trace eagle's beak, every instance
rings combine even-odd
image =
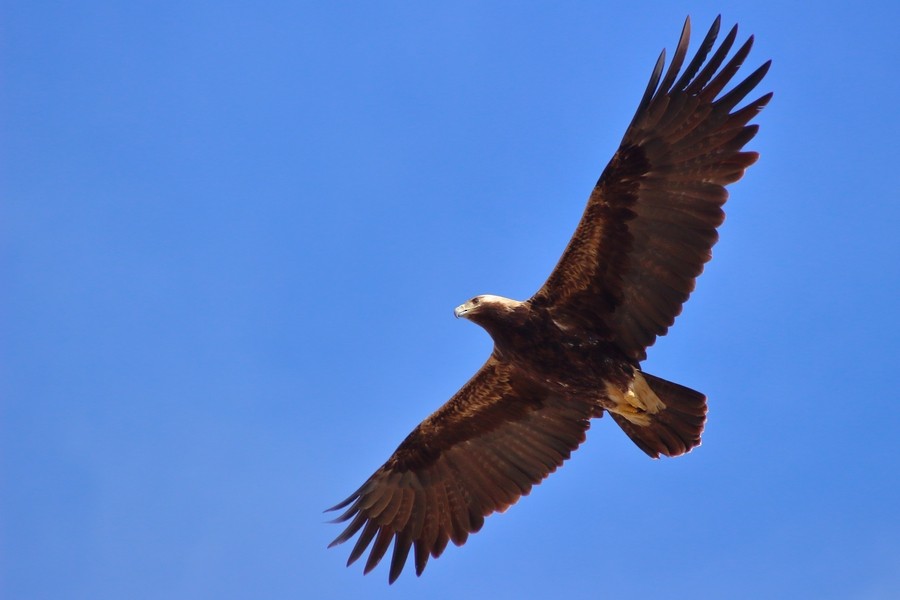
[[[454,314],[456,318],[464,317],[471,307],[470,303],[466,303],[459,306],[454,309]]]

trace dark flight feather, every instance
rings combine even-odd
[[[753,43],[752,36],[725,62],[738,34],[735,25],[714,51],[721,20],[717,18],[683,72],[690,36],[690,19],[686,22],[667,70],[663,50],[620,146],[594,187],[579,225],[545,285],[526,302],[475,299],[464,305],[466,317],[487,329],[494,339],[494,352],[480,370],[450,400],[416,427],[386,462],[354,494],[330,510],[345,510],[335,521],[348,524],[329,547],[341,544],[360,534],[347,560],[350,565],[370,550],[363,572],[369,573],[383,558],[393,542],[388,581],[395,582],[412,552],[417,576],[422,573],[430,557],[438,558],[450,541],[459,546],[483,526],[485,516],[504,511],[560,466],[583,441],[592,419],[607,411],[637,446],[652,457],[681,455],[698,445],[706,421],[706,398],[702,393],[639,371],[648,347],[674,323],[710,255],[724,217],[725,185],[738,180],[759,155],[742,150],[759,128],[748,123],[772,98],[771,92],[733,111],[767,74],[769,61],[723,93],[741,67]]]

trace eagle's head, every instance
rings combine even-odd
[[[496,343],[502,345],[509,335],[521,327],[522,323],[527,321],[529,312],[527,303],[514,300],[494,295],[480,295],[459,306],[453,311],[457,318],[462,317],[475,323],[483,328],[489,333]]]
[[[457,318],[465,318],[479,323],[486,317],[492,317],[503,320],[504,316],[514,313],[524,303],[504,297],[493,295],[479,295],[454,309],[454,313]]]

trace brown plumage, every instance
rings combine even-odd
[[[591,419],[608,411],[634,443],[651,457],[681,455],[699,444],[705,421],[706,399],[703,394],[642,372],[638,366],[657,337],[665,334],[691,293],[717,239],[716,229],[724,220],[725,185],[738,180],[759,155],[741,150],[759,128],[747,123],[770,101],[771,93],[733,110],[767,73],[769,61],[723,95],[751,48],[752,37],[725,63],[738,31],[734,26],[707,62],[721,24],[718,17],[692,60],[680,75],[687,51],[691,23],[687,20],[670,66],[663,76],[665,52],[660,56],[643,97],[620,146],[593,189],[578,228],[545,285],[524,303],[495,296],[478,296],[456,309],[456,314],[482,326],[494,338],[494,351],[476,375],[449,401],[415,428],[388,460],[352,496],[330,510],[347,509],[336,521],[350,523],[330,546],[343,543],[361,531],[347,564],[354,562],[371,546],[364,572],[375,568],[393,541],[389,581],[397,579],[412,550],[417,574],[421,574],[429,557],[438,557],[450,541],[459,546],[482,527],[485,516],[508,508],[562,464],[583,441]]]

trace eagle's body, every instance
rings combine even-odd
[[[632,364],[613,342],[598,336],[595,332],[583,330],[554,318],[553,311],[543,307],[534,307],[531,302],[521,302],[489,295],[476,297],[456,309],[455,314],[482,326],[494,340],[493,359],[515,371],[517,378],[525,381],[541,394],[578,397],[593,400],[597,417],[602,416],[602,409],[615,408],[615,402],[606,391],[609,386],[625,391],[632,382],[637,364]]]
[[[482,326],[494,340],[493,352],[481,369],[445,404],[414,429],[393,454],[353,495],[333,509],[348,508],[337,520],[351,522],[331,545],[342,543],[361,531],[347,564],[354,562],[372,545],[365,572],[377,565],[393,541],[394,547],[389,578],[393,583],[414,548],[417,575],[421,574],[430,556],[439,557],[450,540],[459,545],[481,528],[485,516],[507,508],[558,467],[584,439],[591,420],[607,411],[637,446],[652,457],[681,455],[699,444],[707,409],[705,395],[640,371],[648,347],[673,324],[711,253],[727,195],[724,185],[738,180],[759,155],[741,150],[758,128],[747,124],[772,97],[769,93],[733,112],[734,107],[759,83],[769,67],[767,62],[728,92],[721,94],[749,52],[752,38],[724,63],[737,34],[735,26],[706,63],[720,26],[717,19],[691,63],[679,74],[686,55],[690,28],[688,20],[668,71],[662,76],[664,55],[660,57],[637,112],[619,148],[595,186],[577,230],[546,284],[525,302],[490,295],[478,296],[457,308],[455,314]]]

